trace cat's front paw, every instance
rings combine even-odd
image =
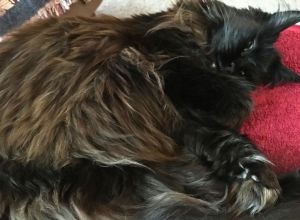
[[[273,205],[277,200],[280,194],[281,189],[276,175],[272,170],[269,161],[264,157],[260,155],[255,155],[253,156],[245,157],[239,161],[238,167],[235,171],[233,175],[234,179],[230,187],[230,193],[229,197],[231,202],[230,211],[235,214],[238,215],[246,211],[252,214],[256,214],[264,209]]]

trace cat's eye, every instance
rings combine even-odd
[[[250,41],[249,43],[248,41],[248,44],[246,48],[243,50],[252,50],[254,48],[255,42],[254,41]]]
[[[216,67],[216,63],[214,61],[211,65],[211,66],[214,70]]]
[[[239,73],[243,76],[245,76],[247,74],[243,71],[242,71]]]
[[[243,50],[241,54],[243,56],[250,52],[255,48],[255,44],[256,44],[254,40],[253,41],[249,41],[247,45]]]

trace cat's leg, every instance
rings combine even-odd
[[[179,165],[176,163],[166,167],[160,166],[155,173],[160,175],[144,175],[137,184],[136,194],[143,198],[144,202],[143,206],[138,212],[135,219],[160,220],[176,220],[187,219],[191,220],[206,219],[215,219],[211,217],[213,216],[225,214],[223,212],[222,205],[224,201],[224,195],[226,195],[226,190],[224,184],[220,183],[220,186],[216,181],[206,179],[207,171],[197,164],[189,163]]]
[[[280,187],[276,175],[272,170],[272,166],[268,159],[260,152],[257,149],[253,143],[245,137],[235,132],[224,129],[203,127],[201,123],[192,122],[187,124],[181,135],[182,140],[182,145],[186,147],[187,154],[191,153],[198,156],[200,162],[205,162],[211,169],[213,174],[229,183],[229,192],[228,201],[230,211],[236,214],[240,214],[246,210],[253,214],[257,213],[265,208],[274,204],[278,198],[280,191]]]
[[[250,97],[250,93],[254,88],[252,84],[235,76],[228,75],[226,72],[220,74],[215,72],[211,72],[208,70],[202,69],[189,60],[177,60],[179,61],[169,66],[175,70],[168,74],[165,80],[165,89],[166,93],[173,103],[177,108],[184,118],[190,118],[190,111],[195,111],[197,115],[200,112],[213,119],[223,126],[237,129],[240,128],[244,120],[250,113],[252,106],[252,102]]]
[[[199,162],[206,160],[215,175],[220,178],[224,179],[230,183],[230,196],[232,196],[231,206],[232,212],[240,213],[247,210],[254,214],[272,204],[277,200],[280,190],[276,175],[273,173],[270,162],[259,152],[253,143],[236,132],[251,110],[251,103],[250,93],[253,88],[251,84],[237,77],[226,74],[221,74],[212,72],[208,72],[199,68],[189,60],[182,60],[173,64],[174,71],[166,79],[166,92],[186,121],[186,125],[180,134],[176,135],[179,139],[178,142],[188,150],[188,153],[197,155],[200,159]],[[178,67],[180,71],[175,72],[175,67]]]

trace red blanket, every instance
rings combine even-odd
[[[244,125],[241,131],[244,133],[252,140],[256,143],[259,148],[275,165],[275,170],[280,173],[293,171],[300,168],[300,84],[289,83],[272,89],[268,88],[259,88],[253,93],[254,107],[254,111]],[[276,45],[276,46],[281,53],[285,65],[300,74],[300,26],[293,26],[282,33]]]

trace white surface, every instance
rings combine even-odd
[[[96,11],[96,14],[100,14],[103,13],[113,15],[117,17],[129,17],[136,14],[148,13],[152,13],[162,11],[172,6],[172,4],[177,0],[103,0],[102,2]],[[279,10],[300,10],[300,0],[221,0],[229,5],[231,5],[240,8],[244,8],[249,6],[249,5],[256,8],[260,8],[265,11],[270,12],[275,12]]]
[[[99,14],[103,13],[113,15],[117,17],[129,17],[133,15],[140,14],[149,13],[153,13],[166,10],[173,5],[176,0],[103,0],[102,2],[96,11],[96,15]]]
[[[255,8],[260,8],[264,11],[272,13],[273,12],[275,12],[279,10],[281,11],[292,10],[300,10],[300,0],[221,0],[226,4],[240,8],[244,8],[250,6],[251,6]]]

